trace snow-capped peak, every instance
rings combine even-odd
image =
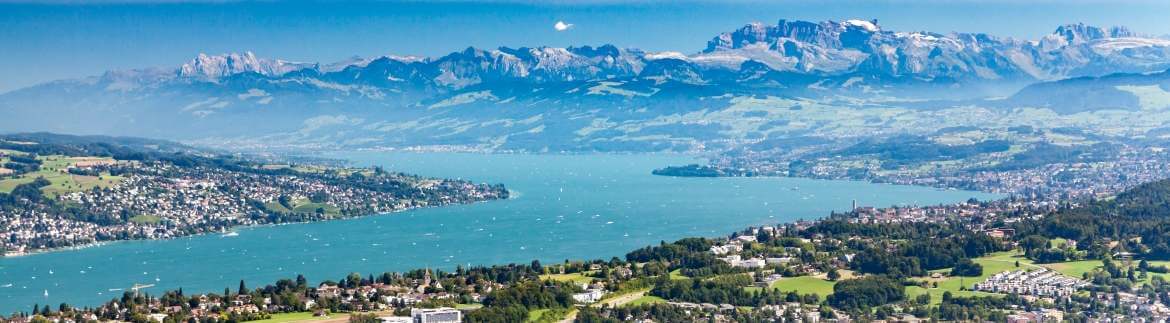
[[[876,24],[876,20],[872,21],[868,21],[857,19],[851,19],[843,22],[844,25],[848,27],[858,27],[870,32],[876,32],[880,31],[880,27]]]
[[[279,76],[290,72],[308,68],[316,68],[318,64],[259,58],[249,50],[242,54],[236,53],[231,53],[219,55],[208,55],[202,52],[195,58],[180,67],[178,74],[182,77],[189,77],[204,78],[213,80],[219,78],[242,73],[251,72],[267,76]]]
[[[650,60],[670,59],[689,60],[688,56],[679,52],[673,51],[665,51],[661,52],[646,53],[644,56],[645,59]]]

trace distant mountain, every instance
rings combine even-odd
[[[832,122],[800,123],[817,106],[840,109],[892,108],[937,109],[946,100],[1008,95],[1032,83],[1070,78],[1162,71],[1170,67],[1170,40],[1137,35],[1123,28],[1100,28],[1079,24],[1062,26],[1040,40],[1026,41],[980,34],[885,31],[876,21],[856,20],[816,22],[780,20],[775,26],[757,23],[714,37],[701,52],[686,54],[604,46],[468,49],[439,57],[358,57],[327,64],[261,58],[251,53],[215,55],[202,54],[177,68],[112,71],[98,76],[46,83],[0,95],[0,128],[9,130],[145,136],[239,146],[244,144],[342,147],[456,145],[495,149],[546,150],[679,150],[712,149],[767,137],[817,134],[856,135],[872,120],[845,128]],[[746,103],[765,112],[741,116],[736,108]],[[1060,113],[1083,111],[1060,103],[1044,106]],[[1010,102],[1034,104],[1023,91]]]
[[[1152,111],[1170,109],[1170,71],[1152,73],[1121,73],[1098,77],[1082,77],[1034,84],[1026,87],[1002,103],[1006,106],[1046,108],[1064,114],[1103,110]]]
[[[976,33],[895,32],[882,30],[875,21],[849,20],[842,22],[827,21],[818,23],[782,20],[776,25],[750,24],[736,31],[721,34],[708,42],[707,48],[693,59],[700,62],[707,61],[729,64],[751,60],[764,62],[773,69],[798,71],[817,74],[832,73],[850,73],[869,75],[911,76],[923,78],[973,79],[982,80],[1013,80],[1024,79],[1045,80],[1081,76],[1093,76],[1111,73],[1161,70],[1170,67],[1170,40],[1139,36],[1122,27],[1106,29],[1080,24],[1060,26],[1055,32],[1037,41],[1023,41]]]

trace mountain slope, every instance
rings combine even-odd
[[[1048,108],[1064,114],[1103,110],[1154,111],[1170,108],[1170,70],[1156,73],[1140,74],[1119,73],[1100,77],[1085,77],[1039,83],[1026,87],[1006,101],[1006,105]]]

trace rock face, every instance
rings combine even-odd
[[[712,39],[700,56],[728,56],[726,52],[734,52],[745,59],[761,60],[778,70],[824,73],[856,72],[861,74],[961,79],[1019,79],[1046,80],[1082,76],[1096,76],[1113,72],[1163,69],[1168,66],[1170,42],[1164,39],[1141,37],[1121,26],[1106,29],[1080,24],[1060,26],[1051,34],[1036,42],[1015,40],[982,34],[883,31],[876,21],[850,20],[842,22],[827,21],[818,23],[781,20],[775,25],[750,24],[736,31],[721,34]]]
[[[743,127],[741,123],[761,118],[725,116],[727,122],[682,124],[677,121],[718,112],[742,101],[768,97],[807,102],[784,107],[785,111],[799,111],[813,102],[832,102],[833,107],[856,108],[900,102],[909,107],[925,100],[972,100],[991,96],[1006,97],[1031,84],[1080,77],[1097,77],[1118,73],[1153,73],[1170,68],[1170,40],[1141,36],[1122,27],[1101,28],[1080,24],[1060,26],[1051,34],[1031,42],[976,33],[897,32],[884,29],[877,21],[855,20],[814,22],[781,20],[774,24],[754,23],[713,37],[698,53],[651,52],[608,45],[559,48],[470,48],[439,57],[356,57],[328,64],[295,62],[257,57],[252,53],[213,55],[202,54],[176,68],[113,71],[82,79],[50,82],[0,95],[0,129],[146,136],[172,139],[247,138],[262,143],[278,137],[294,141],[354,146],[443,144],[525,149],[646,150],[705,147],[725,137],[763,137],[771,133],[804,133],[831,123],[804,123],[765,119],[768,131]],[[1063,114],[1103,108],[1098,100],[1054,101],[1048,94],[1061,93],[1074,100],[1072,86],[1086,87],[1089,81],[1040,84],[1012,98],[991,105],[1017,104],[1046,107]],[[1126,90],[1109,89],[1093,92],[1128,98],[1122,108],[1133,110],[1144,102],[1155,102],[1161,92],[1142,87],[1143,102]],[[775,119],[782,114],[773,111],[763,114]],[[800,111],[782,117],[798,118]]]
[[[216,80],[220,78],[245,73],[255,73],[267,76],[278,77],[290,72],[306,69],[315,69],[319,67],[315,64],[291,62],[280,60],[264,59],[256,57],[251,51],[240,54],[235,53],[213,56],[204,54],[200,54],[189,62],[181,66],[178,70],[177,76],[207,80]]]

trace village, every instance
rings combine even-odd
[[[400,211],[415,208],[479,201],[506,197],[507,192],[500,187],[453,180],[430,179],[394,173],[367,173],[355,181],[342,174],[316,173],[267,173],[260,171],[238,171],[204,166],[182,167],[164,162],[117,161],[107,159],[98,161],[75,162],[59,170],[64,177],[73,174],[90,174],[94,177],[117,177],[116,183],[90,189],[77,189],[48,197],[58,205],[67,205],[68,209],[35,201],[27,201],[23,207],[0,210],[0,230],[8,234],[0,243],[7,257],[40,250],[78,246],[104,241],[135,239],[167,239],[186,235],[225,232],[234,226],[270,223],[311,221]]]
[[[1113,157],[1084,160],[1061,160],[1051,163],[1004,169],[983,169],[993,164],[994,158],[976,158],[972,160],[944,161],[916,167],[886,169],[870,156],[844,156],[820,157],[805,162],[811,165],[799,170],[792,169],[788,163],[778,163],[768,153],[746,152],[738,156],[721,156],[713,159],[711,164],[716,168],[738,176],[785,176],[824,179],[849,179],[891,184],[928,186],[943,189],[961,189],[999,193],[1034,200],[1061,201],[1103,197],[1122,191],[1140,184],[1163,179],[1170,173],[1170,152],[1156,147],[1122,146]]]

